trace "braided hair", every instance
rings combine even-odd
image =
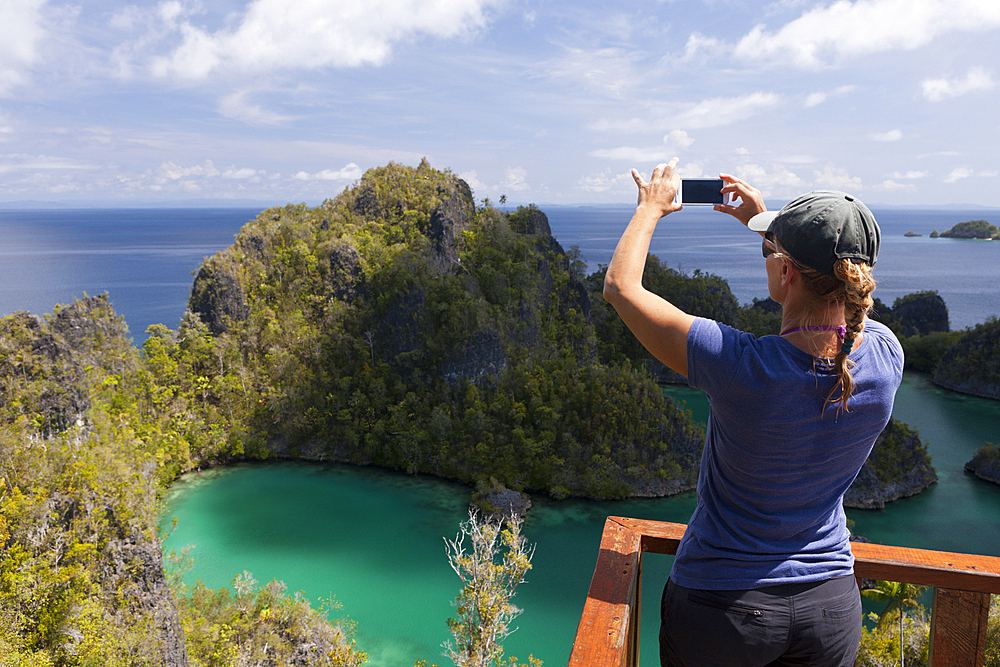
[[[846,332],[842,346],[833,359],[833,364],[839,379],[827,397],[827,403],[839,403],[838,410],[847,410],[847,401],[855,388],[851,373],[853,363],[848,356],[854,342],[861,334],[865,325],[865,319],[873,307],[874,300],[871,294],[876,285],[870,265],[855,263],[848,259],[839,259],[834,265],[834,276],[827,275],[796,262],[807,289],[822,303],[828,305],[843,304]]]

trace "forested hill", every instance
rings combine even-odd
[[[545,214],[531,206],[506,215],[487,205],[477,207],[465,182],[424,164],[414,168],[393,164],[367,172],[357,185],[315,209],[293,206],[265,211],[239,233],[234,245],[204,262],[192,290],[191,311],[175,340],[165,333],[147,344],[171,354],[171,347],[200,341],[197,363],[204,381],[204,403],[232,424],[219,457],[282,455],[368,464],[449,477],[470,483],[496,481],[512,489],[603,498],[670,494],[693,487],[703,434],[661,392],[648,373],[630,363],[603,363],[590,319],[591,303],[581,268],[552,237]]]

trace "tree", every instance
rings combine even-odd
[[[529,546],[521,533],[522,520],[514,515],[481,520],[474,509],[470,509],[469,520],[460,526],[460,532],[453,541],[445,538],[450,565],[462,581],[463,587],[456,599],[457,618],[447,619],[456,644],[445,642],[446,654],[457,667],[490,667],[504,664],[502,642],[513,630],[509,625],[522,611],[510,602],[518,586],[531,566],[530,561],[534,553],[534,546]],[[529,664],[536,667],[542,662],[529,656]],[[466,552],[465,538],[471,541],[471,550]],[[506,664],[516,665],[516,658],[510,658]]]
[[[862,594],[876,602],[880,603],[885,602],[886,606],[879,616],[878,627],[880,627],[893,610],[899,610],[900,666],[904,667],[904,634],[903,627],[905,607],[918,607],[917,599],[926,588],[903,582],[877,581],[875,588],[863,590]]]

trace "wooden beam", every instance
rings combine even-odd
[[[852,546],[856,561],[855,570],[865,578],[911,583],[920,585],[987,593],[1000,593],[1000,557],[953,553],[855,542]]]
[[[639,581],[640,535],[609,518],[606,522],[596,566],[568,664],[572,666],[595,665],[628,667],[630,655],[638,650],[638,623],[633,623],[633,618],[638,620],[639,608],[637,594]]]
[[[929,660],[930,667],[979,667],[984,664],[988,619],[991,595],[977,592],[936,588],[932,609]]]

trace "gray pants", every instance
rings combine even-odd
[[[762,667],[769,666],[852,667],[858,650],[862,624],[861,601],[855,578],[849,576],[803,584],[787,584],[743,591],[708,591],[683,588],[668,580],[664,589],[661,608],[660,651],[661,667]]]

